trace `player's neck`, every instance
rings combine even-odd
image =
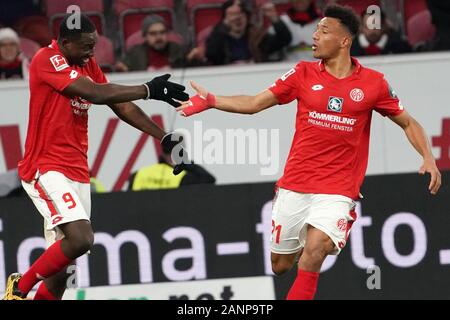
[[[67,58],[67,54],[65,49],[63,45],[58,41],[56,42],[59,50],[65,58]]]
[[[340,56],[333,58],[328,59],[324,59],[324,63],[326,71],[338,79],[342,79],[347,77],[351,75],[353,72],[355,66],[353,64],[350,55],[343,55],[345,56]]]

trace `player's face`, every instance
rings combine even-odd
[[[65,44],[63,41],[63,44],[66,50],[66,57],[71,65],[77,65],[82,67],[88,63],[89,59],[94,56],[94,50],[97,40],[97,31],[92,33],[82,33],[81,37],[74,41],[70,41],[65,40]]]
[[[338,56],[341,49],[351,46],[351,37],[348,31],[341,24],[339,20],[334,18],[325,17],[319,22],[316,30],[313,35],[313,56],[318,59],[329,59]]]

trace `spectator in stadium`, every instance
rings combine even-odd
[[[217,65],[222,65],[240,62],[259,62],[270,61],[269,56],[278,51],[290,43],[291,36],[287,28],[279,19],[275,10],[267,10],[266,16],[271,20],[274,33],[267,32],[263,29],[255,26],[250,23],[250,11],[243,3],[233,0],[227,0],[222,7],[222,12],[223,16],[221,22],[216,25],[209,36],[206,41],[206,57],[210,64]]]
[[[147,166],[140,169],[129,177],[129,181],[128,190],[137,191],[145,190],[168,189],[173,189],[188,185],[197,184],[214,184],[216,180],[215,177],[202,167],[196,164],[185,164],[184,169],[181,173],[176,176],[172,174],[174,163],[171,156],[171,151],[163,148],[161,155],[159,158],[159,163]]]
[[[178,68],[200,64],[200,61],[195,60],[195,57],[188,57],[186,48],[168,39],[168,29],[165,21],[161,16],[155,15],[150,15],[144,19],[142,26],[142,34],[145,39],[144,43],[132,47],[126,54],[124,59],[116,64],[116,71],[122,72],[150,70],[158,70],[172,68]]]
[[[427,3],[432,16],[432,21],[436,28],[436,34],[432,44],[432,50],[450,50],[450,1],[434,0],[428,0]]]
[[[29,62],[27,58],[21,54],[20,49],[20,42],[19,38],[17,34],[13,29],[9,28],[2,28],[0,31],[0,79],[24,78],[27,79],[28,77],[28,70]]]
[[[102,182],[96,177],[92,175],[91,171],[90,173],[90,181],[91,193],[105,193],[106,191],[106,189]]]
[[[376,28],[370,19],[374,19],[373,15],[366,12],[362,12],[362,23],[360,32],[352,47],[351,54],[354,56],[379,55],[383,54],[404,53],[410,52],[412,51],[411,47],[407,41],[402,39],[401,35],[396,30],[391,27],[389,22],[386,18],[385,14],[381,10],[381,15],[379,20],[381,28]]]
[[[292,6],[285,14],[281,15],[280,19],[284,23],[291,33],[292,39],[288,47],[286,59],[290,61],[307,60],[313,60],[312,45],[313,45],[312,36],[321,17],[321,15],[314,0],[291,0]]]

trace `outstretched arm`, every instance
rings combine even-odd
[[[173,171],[174,175],[177,175],[183,171],[188,163],[188,157],[182,145],[178,144],[182,141],[182,137],[175,133],[166,133],[139,108],[138,106],[131,102],[127,102],[123,103],[111,104],[109,106],[119,118],[137,129],[150,135],[160,140],[161,145],[164,153],[171,154],[175,165]]]
[[[109,106],[118,117],[125,122],[139,130],[148,134],[160,140],[163,138],[166,133],[153,121],[135,104],[131,102],[123,102],[125,103],[110,104]]]
[[[201,112],[210,108],[215,108],[227,112],[245,114],[253,114],[278,104],[278,100],[270,90],[266,90],[254,96],[241,95],[239,96],[215,96],[202,87],[191,81],[191,85],[197,93],[197,95],[193,97],[188,101],[183,102],[181,106],[177,108],[181,115],[188,116]]]
[[[278,104],[277,100],[272,92],[268,90],[264,90],[264,91],[254,96],[247,96],[243,95],[237,96],[216,96],[216,103],[214,108],[224,111],[228,112],[246,114],[253,114]]]
[[[100,84],[96,83],[85,77],[81,77],[63,90],[64,94],[71,97],[78,96],[95,104],[99,104],[118,103],[143,99],[147,97],[147,91],[144,85],[130,86],[119,85],[111,83]]]
[[[185,87],[176,83],[168,81],[170,75],[168,74],[155,78],[142,85],[132,86],[128,86],[109,83],[99,84],[92,81],[86,77],[81,77],[66,87],[62,92],[67,96],[71,97],[78,96],[95,104],[112,104],[126,102],[141,99],[152,99],[164,101],[176,107],[181,104],[174,100],[183,101],[187,100],[190,97],[184,92]]]
[[[423,158],[423,163],[419,171],[420,174],[430,173],[431,179],[429,186],[429,189],[432,194],[436,194],[441,186],[441,175],[436,165],[427,136],[422,126],[410,115],[405,110],[399,115],[390,117],[390,119],[401,127],[405,132],[408,139],[413,146]]]

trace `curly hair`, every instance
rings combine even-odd
[[[358,34],[360,27],[360,19],[359,17],[352,8],[348,6],[343,6],[334,4],[326,7],[324,13],[324,17],[328,17],[338,19],[343,26],[349,31],[353,38]]]

